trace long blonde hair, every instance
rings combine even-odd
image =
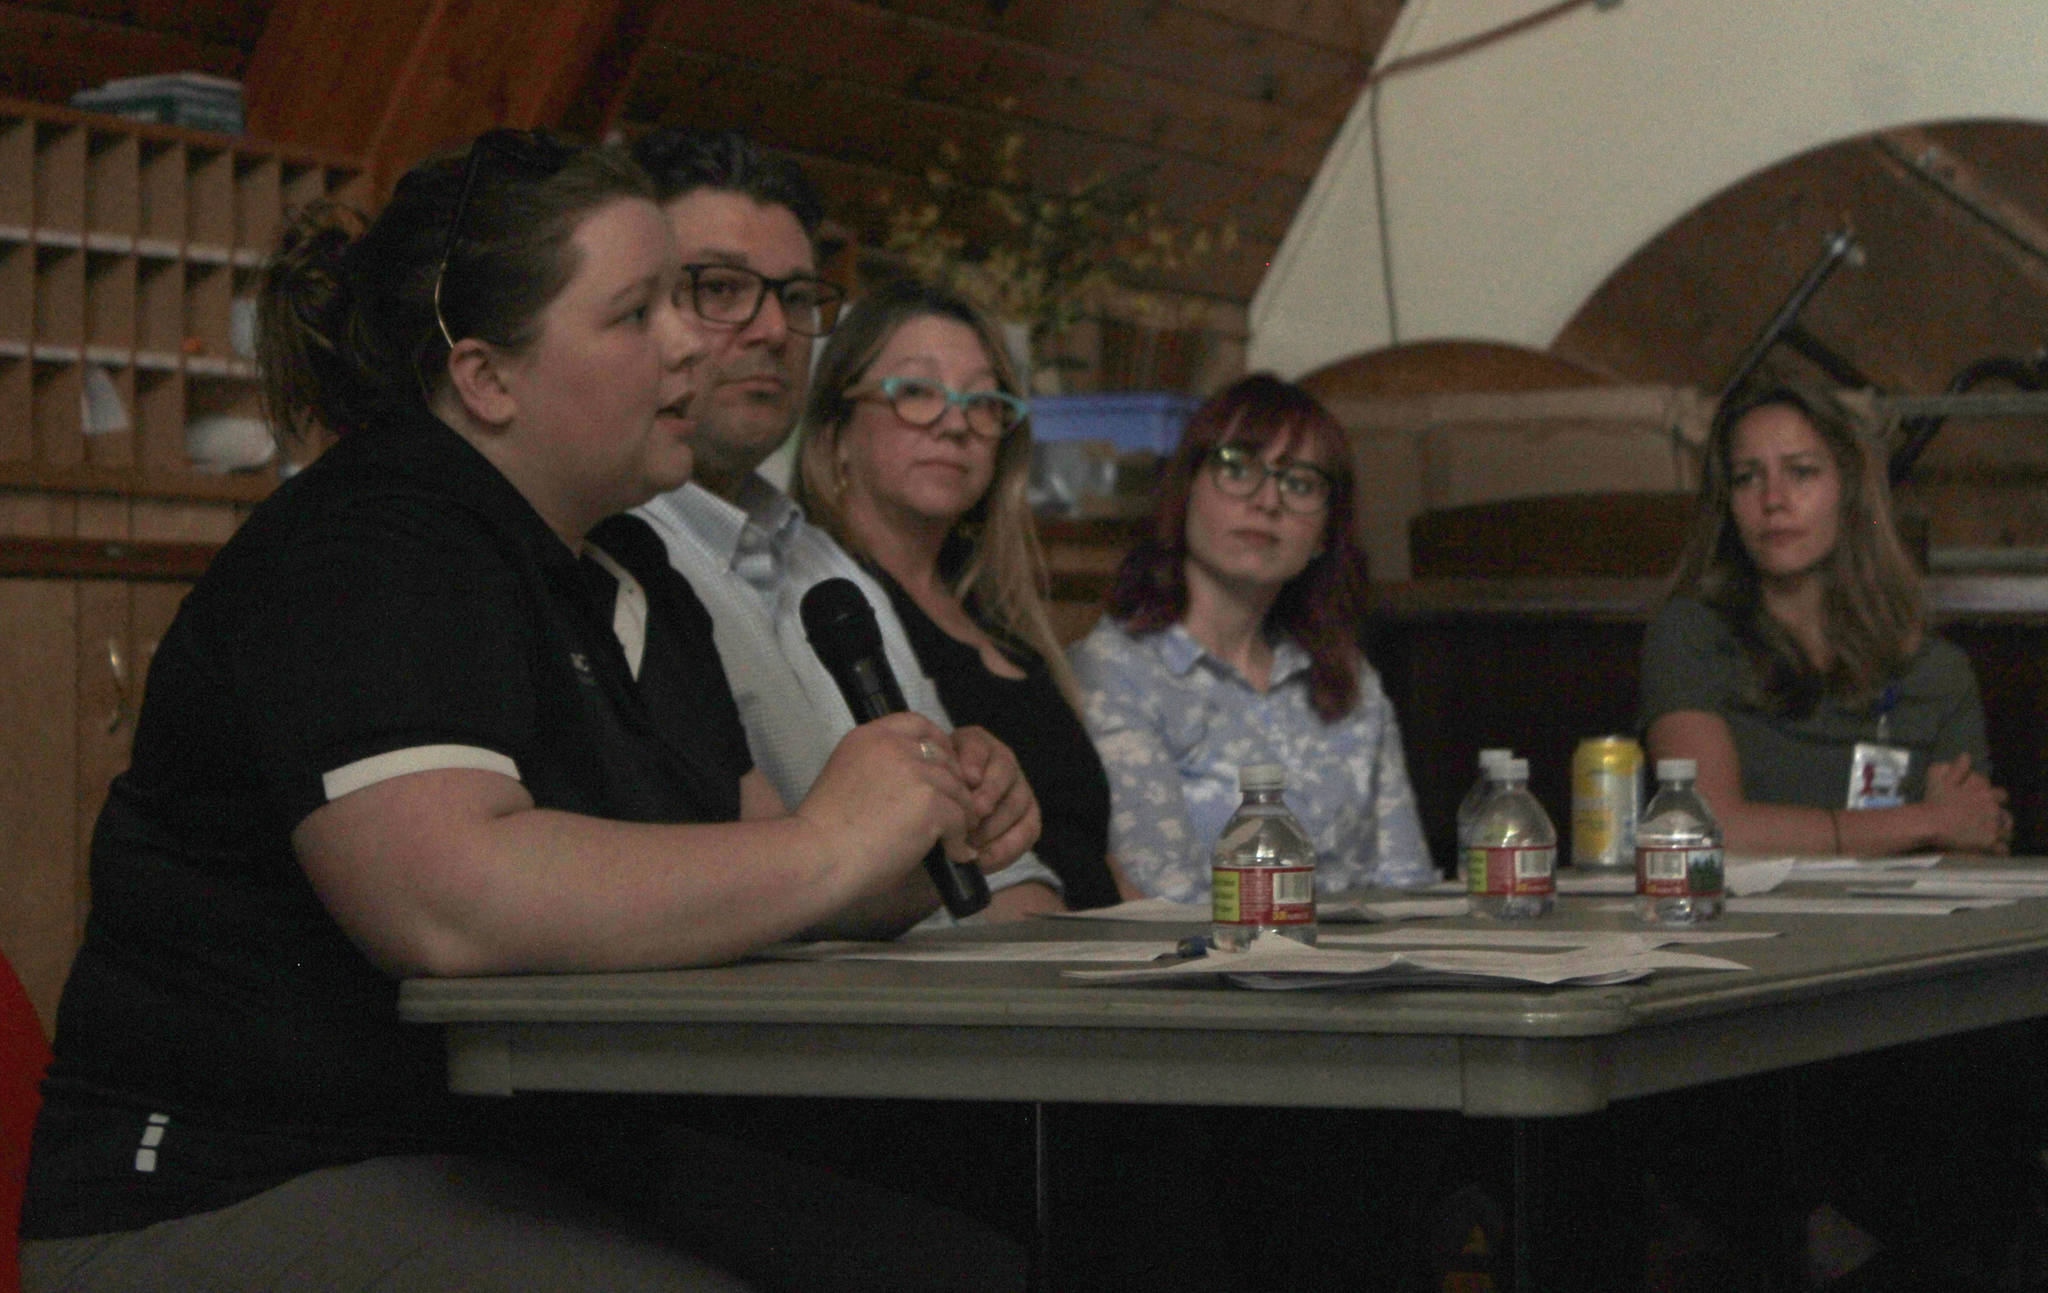
[[[1750,700],[1776,712],[1807,713],[1825,692],[1853,704],[1871,698],[1916,652],[1925,629],[1921,579],[1898,537],[1892,517],[1882,455],[1833,399],[1794,385],[1779,384],[1729,398],[1717,412],[1704,453],[1697,514],[1670,587],[1670,595],[1694,597],[1726,617],[1750,663],[1756,691]],[[1822,565],[1824,632],[1834,658],[1826,672],[1816,669],[1793,637],[1764,609],[1758,572],[1733,520],[1731,466],[1735,429],[1752,413],[1771,406],[1789,408],[1807,419],[1829,450],[1840,476],[1839,539]]]
[[[1001,390],[1022,397],[1023,389],[1000,335],[978,309],[952,292],[911,279],[882,285],[855,304],[836,327],[818,361],[799,426],[793,496],[811,521],[823,527],[850,551],[860,553],[846,520],[843,482],[837,464],[839,437],[856,407],[846,393],[860,382],[880,352],[901,327],[919,317],[938,317],[962,322],[977,335]],[[940,573],[950,591],[991,634],[1041,655],[1061,692],[1078,711],[1078,689],[1046,610],[1046,565],[1027,497],[1032,444],[1028,417],[998,440],[993,480],[982,498],[956,523],[940,554]]]

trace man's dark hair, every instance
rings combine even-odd
[[[662,127],[643,135],[631,145],[631,155],[652,178],[662,203],[700,189],[739,193],[765,205],[781,206],[791,212],[809,237],[814,238],[825,213],[822,201],[801,168],[793,161],[758,146],[737,130],[703,130]]]

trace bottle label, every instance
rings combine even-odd
[[[1313,866],[1291,867],[1230,867],[1218,865],[1212,869],[1213,922],[1254,926],[1312,924],[1316,921]]]
[[[1638,894],[1651,897],[1720,897],[1724,890],[1723,850],[1719,847],[1697,848],[1662,848],[1638,847],[1636,856]]]
[[[1529,896],[1552,895],[1555,891],[1555,847],[1490,847],[1476,846],[1468,851],[1466,865],[1468,893],[1480,897]]]

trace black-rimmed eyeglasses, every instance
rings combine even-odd
[[[1229,496],[1247,498],[1257,494],[1269,478],[1276,482],[1279,501],[1286,510],[1306,514],[1319,512],[1328,506],[1332,485],[1331,477],[1319,468],[1303,463],[1268,464],[1249,448],[1239,445],[1223,445],[1212,451],[1207,462],[1210,478],[1218,490]]]
[[[705,321],[741,329],[754,322],[769,292],[778,300],[789,332],[806,337],[826,336],[836,324],[846,293],[837,285],[808,274],[771,278],[746,267],[715,263],[686,264],[682,269],[689,280],[692,308]]]
[[[578,151],[576,144],[539,132],[499,127],[477,136],[468,150],[456,203],[434,277],[432,292],[433,312],[442,337],[452,351],[456,341],[446,317],[442,301],[445,279],[462,235],[476,181],[487,153],[522,180],[537,182],[551,177],[563,168]]]
[[[995,440],[1022,423],[1030,411],[1025,400],[999,390],[959,391],[931,379],[907,376],[892,376],[857,385],[846,392],[848,400],[877,400],[888,404],[900,420],[921,430],[936,427],[951,406],[961,409],[968,433],[980,439]]]

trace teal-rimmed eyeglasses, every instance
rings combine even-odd
[[[1250,447],[1227,444],[1212,450],[1207,463],[1210,478],[1218,490],[1229,496],[1247,498],[1256,495],[1269,478],[1276,482],[1279,501],[1285,510],[1305,514],[1318,512],[1328,507],[1332,486],[1331,477],[1319,468],[1303,463],[1266,464]]]
[[[920,429],[934,428],[944,417],[949,406],[961,409],[968,432],[978,438],[994,441],[1023,422],[1029,413],[1027,401],[1000,390],[959,391],[931,379],[911,376],[892,376],[854,386],[847,393],[847,398],[857,401],[865,400],[886,402],[901,420]]]

